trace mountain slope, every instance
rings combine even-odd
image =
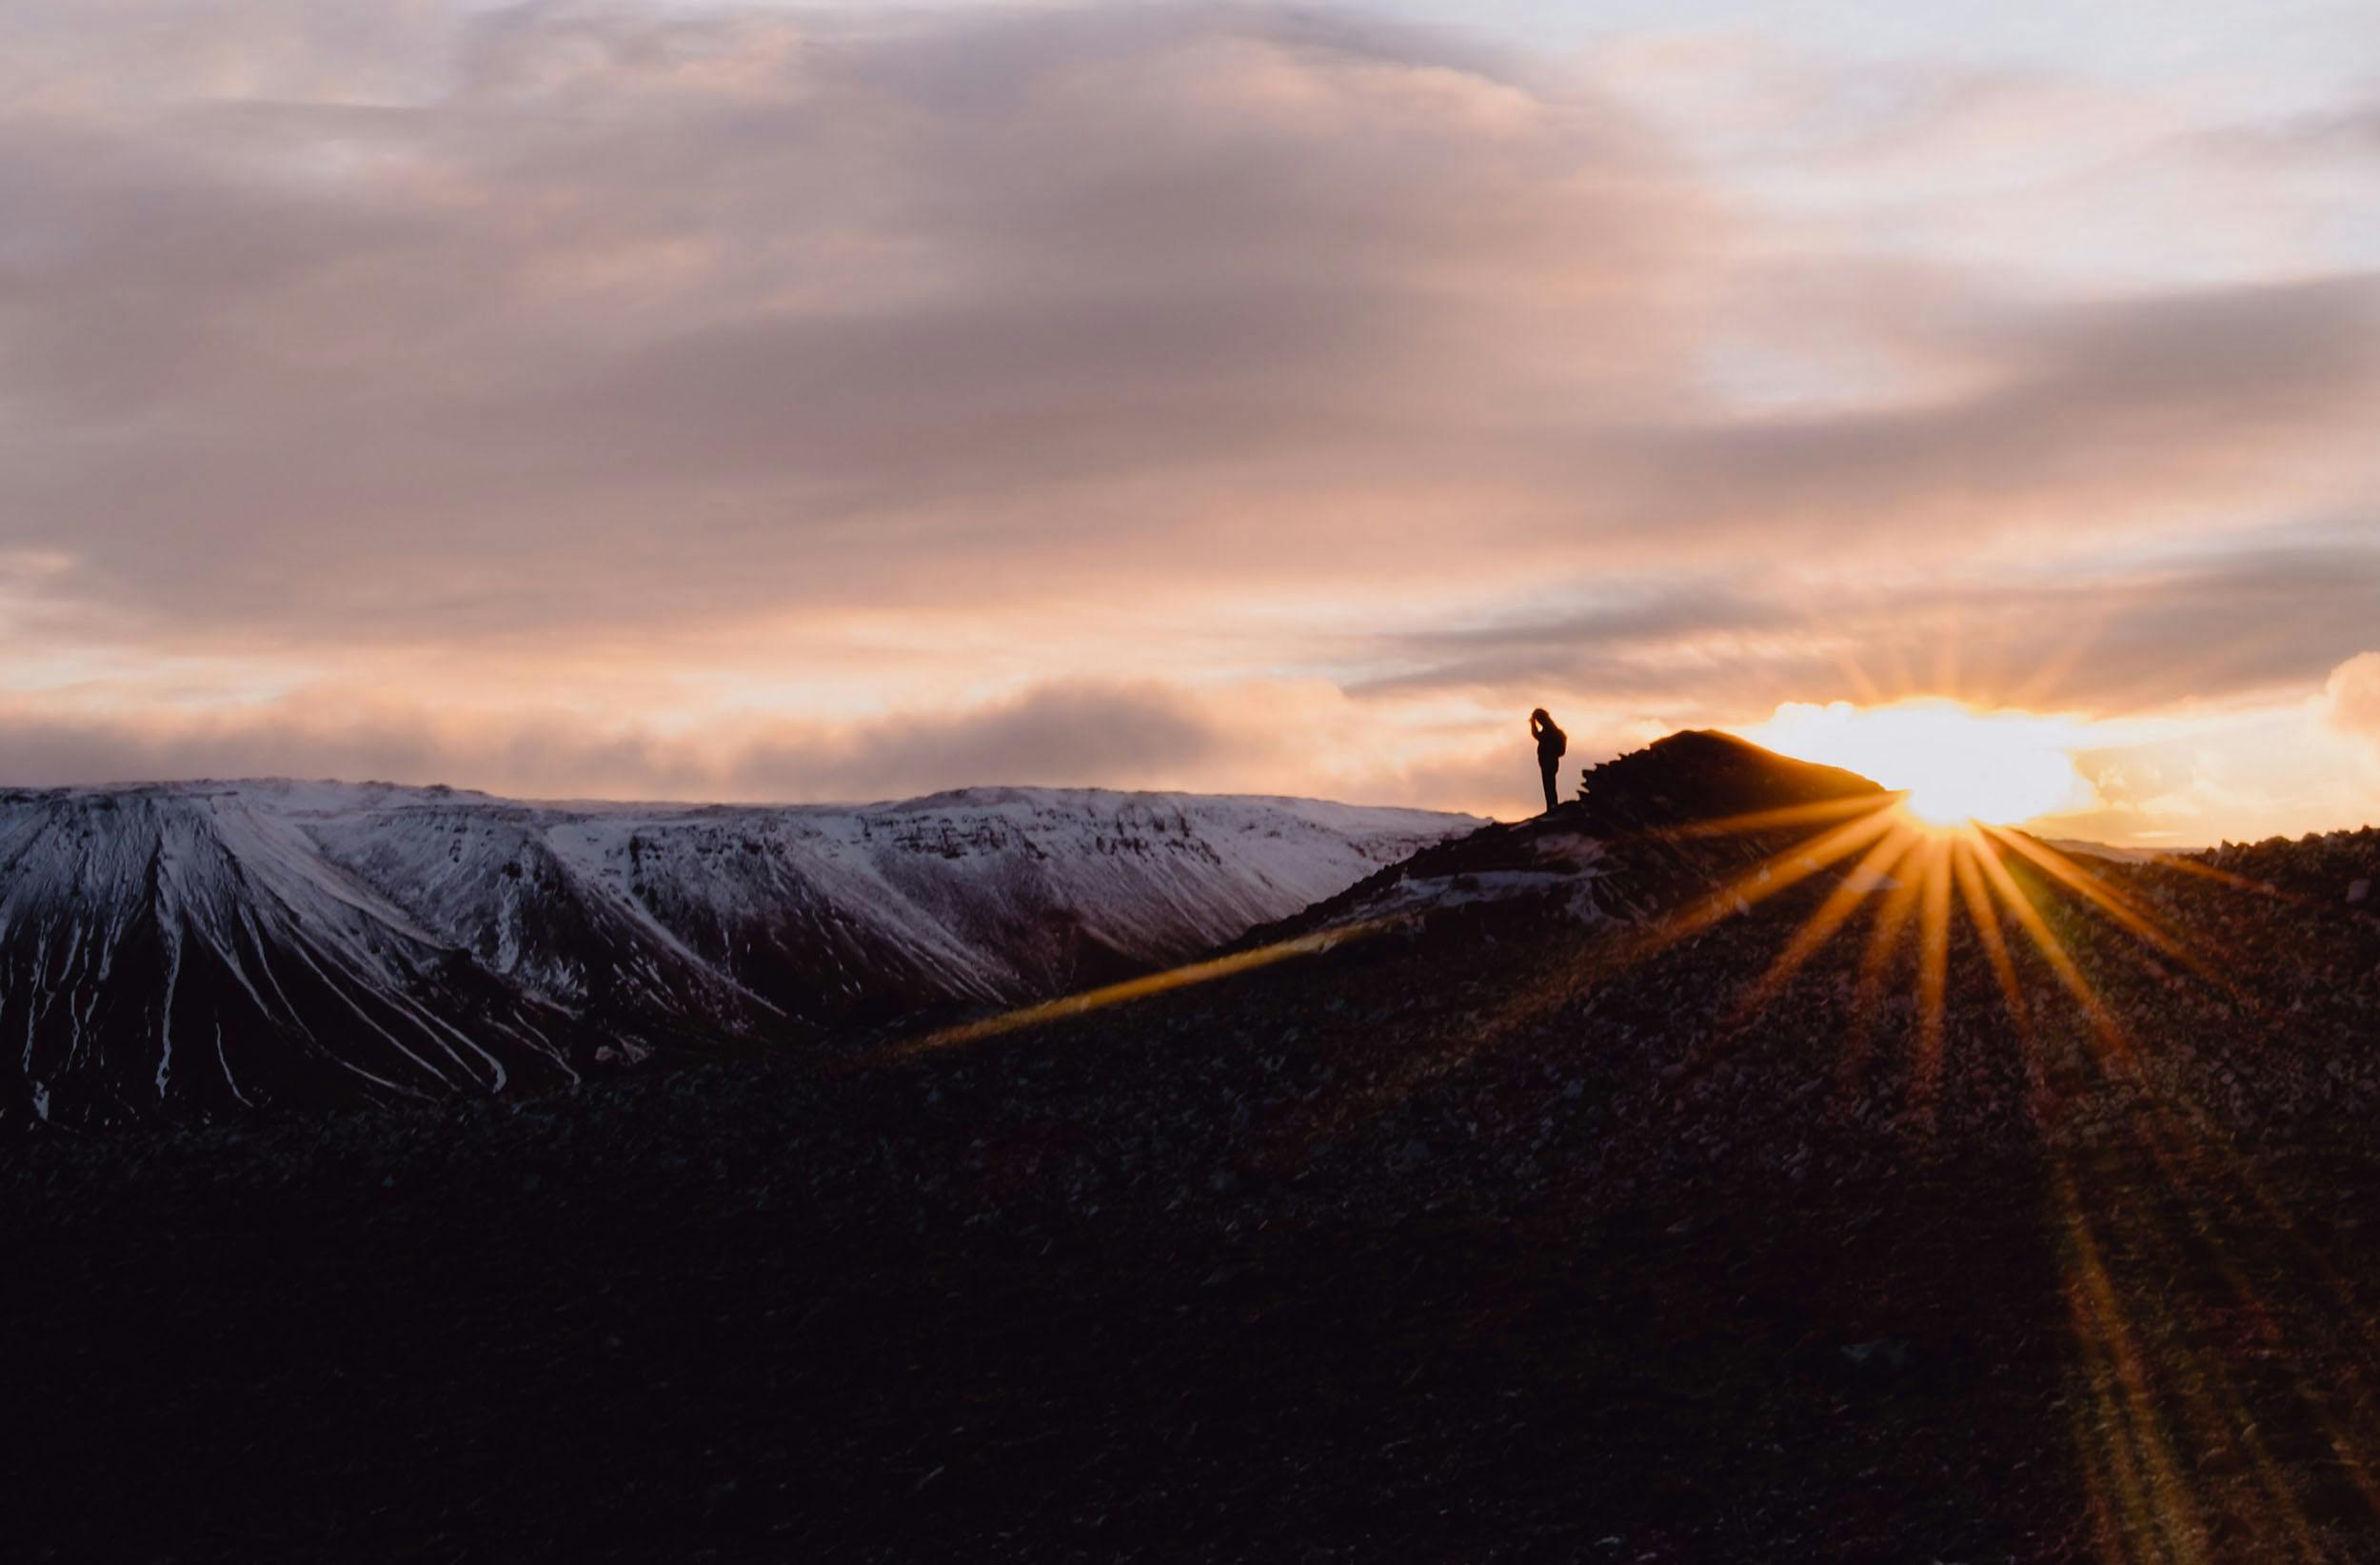
[[[1890,802],[1881,786],[1846,770],[1790,759],[1716,730],[1689,730],[1588,769],[1582,798],[1547,814],[1449,837],[1284,920],[1252,930],[1237,943],[1243,948],[1345,925],[1415,918],[1469,906],[1552,909],[1573,921],[1640,921],[1711,882],[1711,877],[1755,861],[1755,847],[1795,824],[1795,811],[1822,822]]]
[[[167,1112],[185,1116],[551,1086],[649,1053],[820,1036],[943,1003],[1018,1001],[1170,962],[1300,906],[1471,822],[1458,817],[1286,800],[1026,789],[975,790],[861,808],[540,806],[448,790],[265,782],[0,794],[0,1117],[85,1123]]]
[[[2379,1250],[2365,1234],[2380,1196],[2378,831],[2061,874],[2014,834],[1986,837],[1982,908],[1925,873],[1934,841],[1860,836],[1881,792],[1714,736],[1681,736],[1591,774],[1584,802],[1443,843],[1279,926],[1267,961],[1227,962],[999,1028],[918,1027],[861,1055],[800,1051],[550,1095],[151,1139],[39,1137],[0,1163],[1,1331],[21,1343],[0,1467],[13,1539],[36,1556],[269,1560],[450,1557],[1076,1560],[2380,1560]]]

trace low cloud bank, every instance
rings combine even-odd
[[[577,714],[538,715],[517,723],[442,716],[412,705],[312,693],[239,713],[202,717],[90,719],[0,708],[0,785],[33,786],[268,775],[464,785],[514,796],[812,801],[901,797],[958,786],[1002,783],[1259,791],[1265,780],[1286,777],[1323,793],[1370,783],[1402,799],[1412,793],[1385,767],[1369,777],[1332,769],[1333,745],[1319,736],[1310,755],[1283,754],[1281,731],[1301,722],[1324,732],[1348,723],[1343,703],[1298,686],[1200,693],[1156,683],[1075,683],[1041,686],[978,705],[842,723],[796,723],[747,718],[664,731],[646,723],[597,724]]]

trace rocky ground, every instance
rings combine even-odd
[[[2206,1560],[2380,1557],[2380,1264],[2362,1238],[2380,1178],[2372,1136],[2380,924],[2347,890],[2380,860],[2380,833],[2092,872],[2084,886],[2013,850],[1999,857],[2041,932],[2001,902],[1987,937],[1954,882],[1937,937],[1917,878],[1845,892],[1853,860],[1798,872],[1796,845],[1849,818],[1681,830],[1747,808],[1863,806],[1855,782],[1676,742],[1591,781],[1583,804],[1438,850],[1250,944],[1303,938],[1296,957],[1023,1026],[656,1075],[548,1098],[12,1146],[0,1172],[10,1415],[0,1441],[10,1552],[35,1559]],[[1844,921],[1788,974],[1775,963],[1833,906]]]

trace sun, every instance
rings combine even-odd
[[[2013,824],[2086,804],[2092,790],[2075,766],[2073,751],[2081,735],[2071,720],[2026,712],[1979,710],[1953,701],[1933,698],[1861,708],[1841,701],[1824,706],[1787,702],[1766,723],[1741,731],[1744,738],[1797,759],[1844,767],[1906,794],[1906,809],[1930,824],[1950,825],[1972,821],[1993,824]]]

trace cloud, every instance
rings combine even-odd
[[[2285,467],[2291,460],[2318,468],[2353,462],[2339,443],[2346,420],[2380,406],[2380,284],[2356,275],[2310,283],[2217,288],[2021,314],[1974,330],[1970,352],[1990,367],[1982,387],[1935,405],[1631,430],[1594,454],[1597,464],[1622,474],[1650,538],[1674,542],[1679,528],[1755,539],[1815,540],[1918,557],[1935,552],[1928,539],[2049,538],[2085,525],[2100,534],[2136,529],[2139,519],[2251,496],[2267,501],[2309,492]]]
[[[1389,28],[1224,9],[1045,16],[814,37],[786,23],[603,17],[545,5],[456,24],[444,92],[398,101],[207,99],[162,110],[22,115],[0,129],[0,183],[25,234],[0,310],[25,438],[0,491],[23,545],[69,547],[81,589],[195,631],[488,634],[602,616],[670,621],[886,587],[891,574],[949,593],[1096,576],[1120,525],[1151,545],[1210,542],[1254,486],[1346,481],[1409,444],[1460,417],[1479,381],[1558,369],[1513,350],[1518,326],[1597,351],[1556,376],[1577,395],[1661,373],[1646,295],[1692,192],[1663,181],[1623,122],[1582,100],[1548,101]],[[288,13],[258,5],[218,13],[256,32],[296,30]]]
[[[1252,575],[1312,586],[1435,582],[1499,549],[1517,565],[1596,553],[1616,564],[1854,545],[1927,553],[1981,533],[2131,525],[2230,495],[2294,493],[2372,405],[2374,287],[2358,277],[2014,310],[1979,294],[1916,351],[1958,358],[1973,385],[1949,401],[1794,417],[1735,417],[1701,381],[1695,350],[1709,296],[1759,286],[1749,219],[1585,83],[1366,18],[1213,6],[838,28],[748,14],[639,16],[545,4],[383,32],[377,51],[328,46],[303,8],[250,3],[108,42],[78,27],[88,77],[124,50],[150,75],[209,28],[180,96],[14,114],[0,126],[0,177],[15,232],[0,310],[15,423],[0,495],[11,543],[70,555],[69,590],[187,638],[505,637],[771,614],[791,604],[1059,597],[1138,577],[1120,548],[1219,592]]]
[[[169,721],[129,717],[69,719],[30,709],[0,710],[0,742],[8,758],[8,784],[36,786],[197,777],[327,776],[425,783],[460,781],[509,794],[788,800],[884,798],[979,783],[1157,786],[1222,780],[1269,761],[1270,727],[1234,723],[1235,712],[1295,696],[1195,692],[1153,683],[1074,682],[1035,687],[992,703],[840,723],[744,721],[687,735],[636,722],[602,723],[564,711],[503,723],[444,715],[393,701],[360,706],[328,693],[303,694],[241,712]]]
[[[1835,566],[1578,581],[1570,593],[1587,606],[1557,615],[1542,611],[1542,593],[1453,629],[1421,629],[1380,638],[1369,654],[1392,671],[1355,684],[1362,692],[1475,691],[1510,702],[1533,685],[1552,684],[1630,703],[1693,701],[1698,707],[1761,710],[1790,699],[1889,700],[1920,693],[1973,694],[1992,702],[2117,713],[2303,690],[2369,638],[2371,603],[2380,600],[2380,550],[2356,528],[2281,528],[2146,550],[2132,547],[2015,563],[1974,579],[1894,572],[1884,581]]]
[[[2201,144],[2214,155],[2241,159],[2268,173],[2273,166],[2301,165],[2311,160],[2367,160],[2380,152],[2380,101],[2366,101],[2305,111],[2273,122],[2236,124],[2200,132]]]
[[[2380,758],[2380,652],[2363,651],[2337,665],[2326,680],[2321,705],[2324,720],[2336,731],[2363,741]]]
[[[1181,691],[1151,683],[1123,685],[1079,682],[1035,688],[1005,702],[958,713],[907,715],[824,739],[765,740],[747,748],[731,763],[729,774],[734,791],[786,798],[871,796],[964,785],[982,781],[1066,785],[1101,779],[1114,785],[1161,785],[1167,779],[1210,770],[1219,760],[1243,760],[1270,736],[1230,730],[1221,714]]]
[[[2046,282],[2067,247],[1999,190],[2013,126],[2024,180],[2058,178],[2063,137],[2138,118],[2067,82],[2003,76],[1975,89],[1934,64],[1823,102],[1910,106],[1775,141],[1815,99],[1704,105],[1702,129],[1771,149],[1755,180],[1645,109],[1646,72],[1546,62],[1362,12],[1219,4],[866,14],[716,8],[94,0],[10,22],[0,87],[0,702],[15,777],[196,770],[374,772],[527,791],[849,795],[1022,778],[1293,788],[1525,806],[1530,773],[1504,761],[1512,705],[1554,704],[1584,744],[1760,715],[1781,701],[1902,694],[1956,678],[1984,695],[2111,707],[2303,691],[2352,650],[2378,576],[2367,544],[2274,530],[2379,504],[2365,448],[2380,396],[2380,285],[2351,248],[2295,252],[2250,276],[2099,271],[2086,289]],[[1959,241],[1984,209],[2040,248],[2034,271]],[[1921,202],[1952,159],[1957,209]]]

